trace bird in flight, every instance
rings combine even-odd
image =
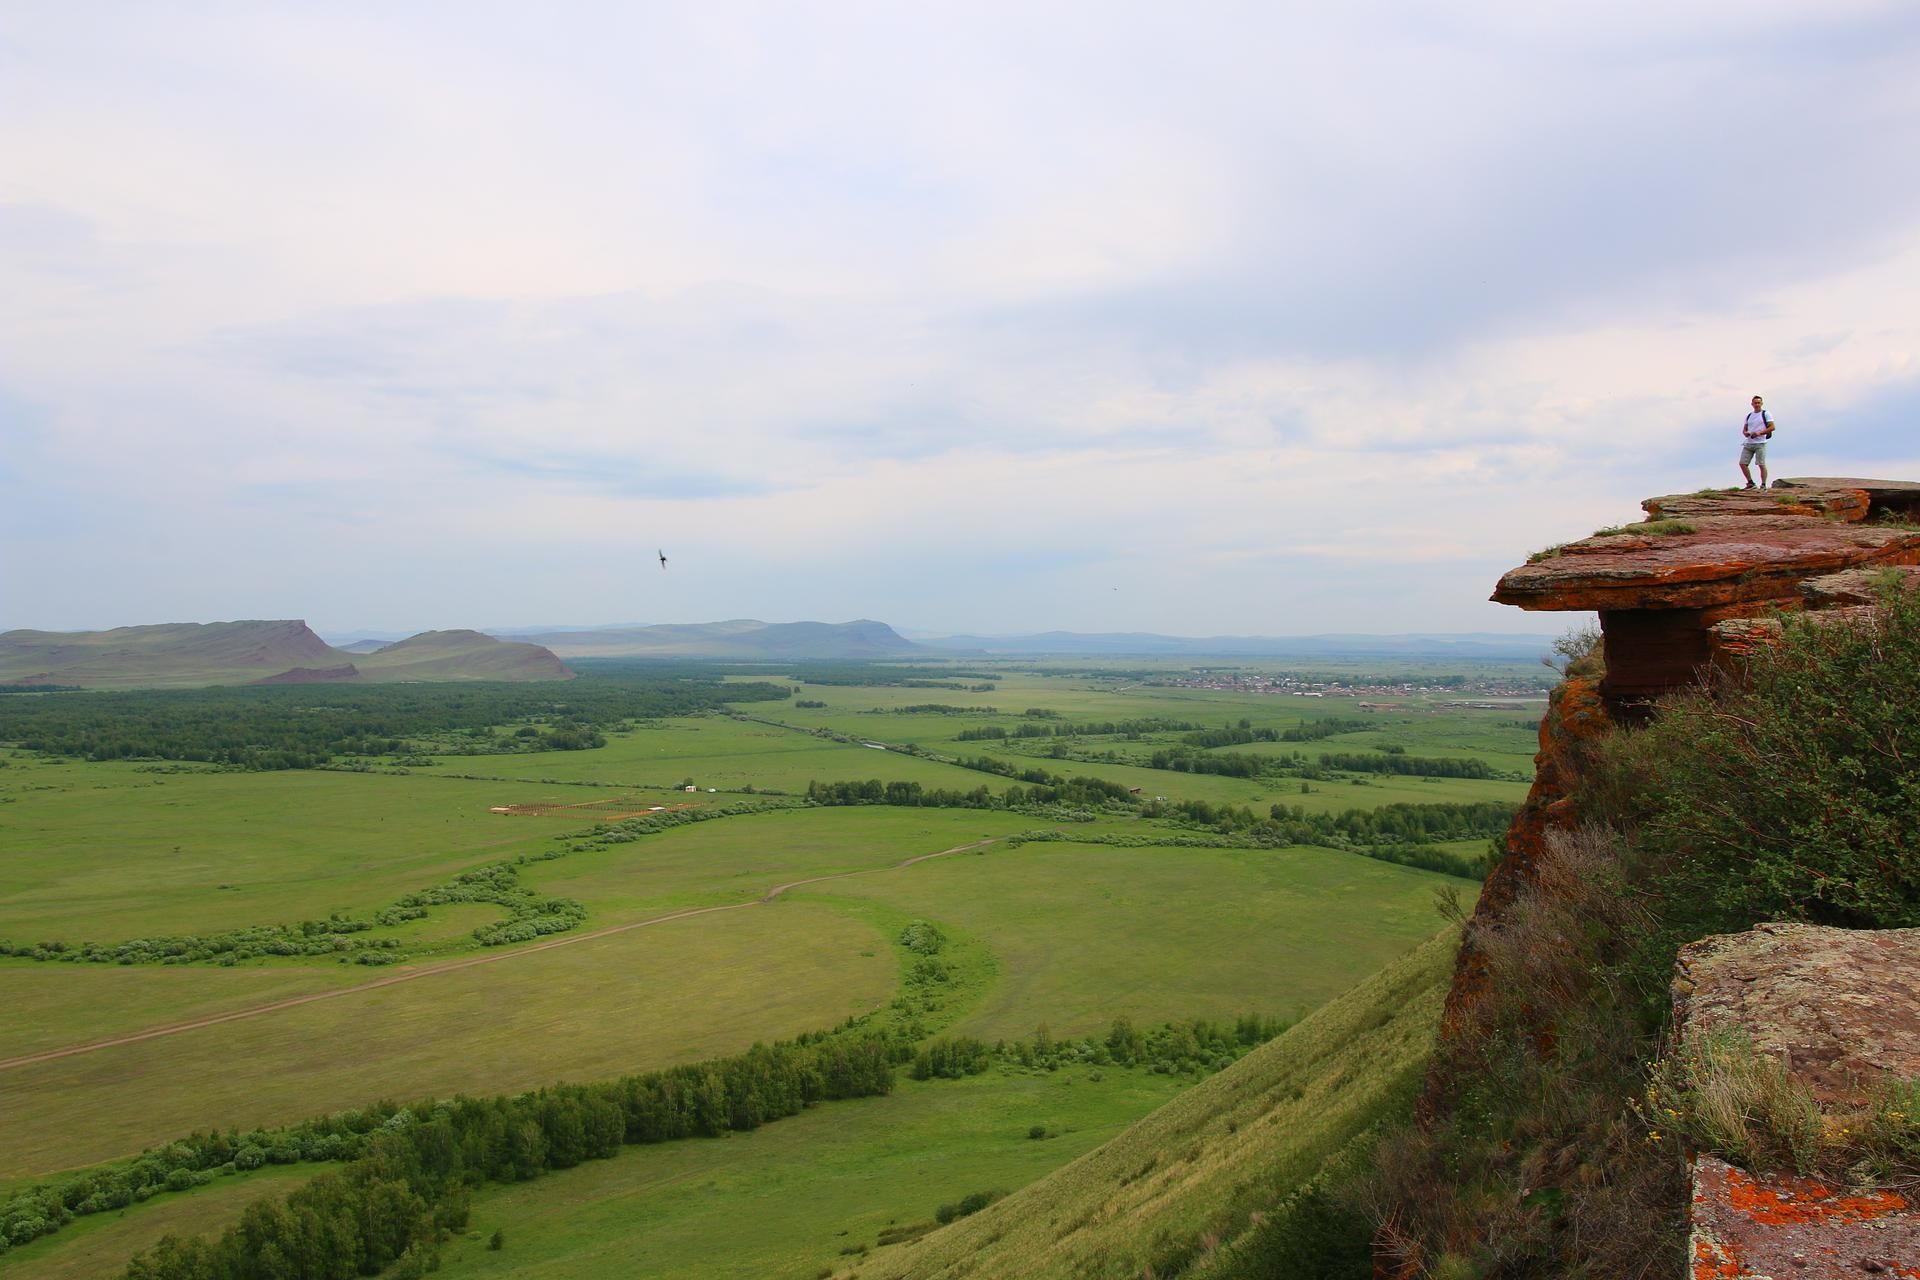
[[[662,550],[657,551],[660,567],[664,571],[667,565],[667,558]]]

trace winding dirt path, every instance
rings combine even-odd
[[[234,1021],[256,1017],[307,1004],[354,995],[494,963],[509,961],[539,952],[582,943],[634,930],[702,915],[764,905],[791,890],[817,883],[903,870],[924,861],[979,849],[998,842],[1000,836],[917,856],[889,866],[815,876],[775,886],[755,900],[684,909],[638,921],[552,939],[509,950],[409,969],[353,986],[297,996],[194,1019],[152,1027],[111,1038],[0,1060],[0,1071],[187,1032]]]

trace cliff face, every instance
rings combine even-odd
[[[1464,941],[1442,1031],[1443,1040],[1461,1032],[1484,990],[1485,973],[1476,938],[1478,928],[1502,917],[1521,888],[1532,881],[1548,829],[1567,826],[1583,748],[1619,721],[1641,713],[1650,698],[1697,680],[1711,664],[1729,665],[1779,633],[1778,612],[1814,609],[1840,622],[1870,604],[1880,578],[1890,575],[1920,589],[1920,482],[1822,478],[1779,481],[1773,490],[1708,492],[1646,499],[1642,504],[1650,520],[1551,549],[1503,575],[1491,599],[1533,611],[1599,611],[1606,667],[1603,679],[1571,678],[1557,688],[1541,725],[1534,784],[1506,837],[1507,854],[1488,876]]]
[[[1489,875],[1465,937],[1441,1035],[1446,1040],[1468,1026],[1486,980],[1475,933],[1503,916],[1521,888],[1532,882],[1548,830],[1568,826],[1583,748],[1620,721],[1641,714],[1650,698],[1697,680],[1711,664],[1730,665],[1779,634],[1778,613],[1810,609],[1841,623],[1870,605],[1883,578],[1920,586],[1920,482],[1821,478],[1779,481],[1771,491],[1715,491],[1647,499],[1641,504],[1650,519],[1543,552],[1503,576],[1491,599],[1532,611],[1599,611],[1607,675],[1599,680],[1572,677],[1557,688],[1541,725],[1534,784],[1506,837],[1507,854]]]
[[[1895,585],[1920,590],[1920,483],[1816,478],[1781,482],[1775,490],[1681,495],[1646,500],[1647,520],[1541,553],[1503,576],[1492,599],[1530,610],[1598,611],[1607,673],[1600,679],[1571,677],[1557,689],[1541,726],[1534,785],[1507,834],[1505,856],[1488,877],[1465,934],[1441,1027],[1442,1043],[1471,1048],[1494,1007],[1487,957],[1521,897],[1539,883],[1549,833],[1570,828],[1586,750],[1618,724],[1644,717],[1653,698],[1701,679],[1712,666],[1737,671],[1746,656],[1780,637],[1780,613],[1810,611],[1829,625],[1846,626],[1870,615],[1881,593]],[[1683,953],[1675,1019],[1685,1035],[1733,1026],[1816,1090],[1847,1092],[1875,1075],[1920,1073],[1913,1004],[1920,989],[1920,938],[1848,940],[1842,931],[1768,925],[1733,939],[1708,939]],[[1828,1249],[1856,1270],[1888,1270],[1872,1241],[1897,1241],[1895,1274],[1920,1276],[1908,1248],[1920,1251],[1910,1203],[1896,1196],[1866,1213],[1857,1198],[1803,1179],[1764,1180],[1704,1157],[1694,1165],[1694,1261],[1706,1267],[1695,1274],[1732,1277],[1764,1274],[1748,1266],[1765,1257],[1811,1275],[1841,1274],[1810,1267],[1808,1248]],[[1441,1053],[1419,1108],[1425,1121],[1445,1112],[1461,1084],[1443,1064],[1472,1056]],[[1861,1243],[1820,1236],[1817,1227],[1838,1220],[1871,1227]],[[1783,1224],[1796,1229],[1763,1245],[1754,1233]],[[1538,1024],[1533,1032],[1550,1057],[1555,1028]],[[1410,1278],[1417,1267],[1381,1273]]]

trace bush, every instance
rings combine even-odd
[[[1719,679],[1713,687],[1672,698],[1643,732],[1628,735],[1608,753],[1631,780],[1611,790],[1626,812],[1607,815],[1637,830],[1636,848],[1676,933],[1740,931],[1763,919],[1794,919],[1854,929],[1920,926],[1920,706],[1920,597],[1904,594],[1884,600],[1869,622],[1820,624],[1812,618],[1787,618],[1781,644],[1754,657],[1744,680]]]

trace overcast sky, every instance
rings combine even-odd
[[[1732,482],[1746,398],[1759,391],[1777,413],[1776,475],[1920,475],[1920,5],[1832,0],[1683,3],[1011,4],[61,4],[0,0],[0,630],[299,616],[327,634],[560,623],[877,618],[911,630],[1148,630],[1179,635],[1561,629],[1562,621],[1485,603],[1497,576],[1533,549],[1636,517],[1640,497]]]

